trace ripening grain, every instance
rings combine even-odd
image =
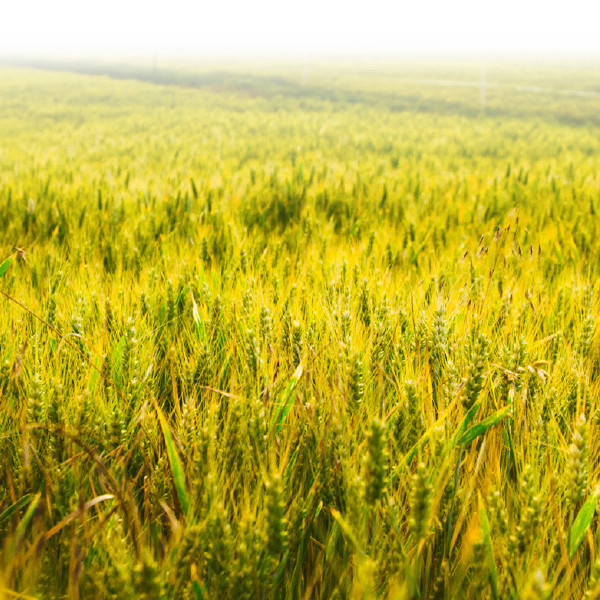
[[[433,95],[432,88],[385,89],[367,77],[298,91],[265,84],[171,86],[82,75],[1,69],[0,98],[0,597],[108,599],[294,598],[598,598],[600,593],[596,506],[599,493],[600,361],[598,278],[600,274],[600,139],[592,98],[536,97],[518,107],[507,91],[490,92],[483,112],[464,87]]]

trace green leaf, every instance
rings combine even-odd
[[[192,313],[194,322],[197,336],[200,341],[205,342],[206,340],[206,333],[203,321],[201,319],[197,304],[194,297],[193,292],[190,291],[190,295],[192,303]]]
[[[271,429],[278,433],[279,433],[293,405],[293,393],[299,380],[302,377],[303,369],[301,362],[296,369],[277,404],[276,410],[272,420]]]
[[[498,576],[497,569],[494,557],[489,520],[480,496],[479,500],[480,504],[479,513],[480,521],[483,533],[483,538],[486,555],[489,567],[489,578],[491,589],[492,597],[494,600],[498,600]]]
[[[595,514],[599,491],[597,489],[588,500],[583,505],[573,523],[570,530],[569,541],[569,557],[572,559],[583,540]]]
[[[197,600],[203,600],[208,597],[207,594],[206,590],[203,584],[202,584],[196,580],[192,580],[192,589]]]
[[[183,300],[190,289],[189,286],[186,285],[179,294],[176,301],[176,304],[179,305],[183,302]]]
[[[4,510],[0,515],[0,525],[7,520],[17,511],[28,503],[30,499],[30,495],[28,493],[19,500]]]
[[[41,497],[41,493],[38,493],[33,497],[25,514],[16,531],[17,537],[18,538],[23,536],[27,527],[29,523],[33,517],[35,509]]]
[[[90,393],[93,393],[100,377],[100,372],[102,369],[102,357],[98,356],[94,362],[96,368],[91,370],[90,379],[88,385],[88,389]]]
[[[7,272],[11,265],[13,260],[13,258],[7,258],[0,266],[0,277],[1,277]]]
[[[296,556],[296,562],[293,573],[292,581],[291,585],[292,597],[297,597],[300,595],[298,593],[300,581],[300,576],[304,562],[304,560],[306,549],[306,544],[303,539],[303,543],[300,544]]]
[[[325,555],[327,561],[329,561],[334,552],[341,529],[339,524],[336,520],[332,526],[330,532],[327,542],[326,546]]]
[[[490,416],[473,426],[461,436],[458,442],[459,444],[464,445],[468,444],[504,419],[510,412],[512,405],[508,405],[500,409]]]
[[[155,407],[160,423],[164,438],[176,489],[183,512],[187,516],[190,507],[189,496],[183,466],[176,449],[175,444],[166,419],[158,404],[154,401]]]
[[[290,552],[288,548],[284,553],[282,558],[273,576],[274,583],[277,588],[280,586],[284,576],[285,571],[288,565]]]
[[[36,509],[41,497],[41,493],[37,493],[32,499],[21,521],[17,527],[13,541],[8,552],[8,556],[10,556],[14,553],[24,537],[29,524],[33,518]]]
[[[289,481],[293,468],[299,453],[300,448],[298,447],[293,453],[289,460],[287,465],[284,471],[284,476],[283,478],[285,482]]]
[[[423,433],[421,437],[406,454],[402,460],[397,465],[390,475],[390,482],[393,483],[405,467],[412,461],[419,451],[428,441],[433,430],[433,426]],[[469,424],[477,414],[481,405],[481,401],[477,401],[467,413],[457,429],[447,450],[454,448],[465,433]]]
[[[479,410],[481,405],[481,401],[480,400],[475,403],[467,413],[462,421],[459,425],[452,439],[451,448],[458,444],[459,441],[462,437],[468,426],[477,414]]]

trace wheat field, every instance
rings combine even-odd
[[[395,598],[591,599],[600,597],[600,541],[596,508],[600,490],[600,342],[597,328],[600,261],[600,100],[594,96],[547,95],[490,87],[483,109],[476,88],[427,86],[387,71],[354,75],[346,65],[334,78],[315,70],[312,86],[293,85],[295,74],[159,73],[66,72],[0,67],[0,598],[162,599]],[[534,83],[555,87],[566,74],[548,70]],[[597,69],[584,79],[600,90]]]

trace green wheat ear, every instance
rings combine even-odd
[[[573,509],[584,496],[587,490],[588,473],[587,462],[587,423],[584,415],[579,415],[576,421],[573,433],[572,442],[568,449],[568,453],[566,471],[566,480],[567,486],[565,499],[568,505]]]
[[[283,499],[283,491],[281,479],[280,475],[274,475],[265,483],[266,497],[266,522],[267,548],[270,555],[274,557],[280,557],[286,547],[287,539],[286,521],[284,517],[284,513],[285,507]]]
[[[374,507],[383,497],[387,482],[387,456],[385,430],[384,425],[377,419],[372,419],[367,439],[367,452],[365,460],[366,471],[365,480],[365,500],[370,507]]]
[[[349,383],[349,388],[350,408],[355,412],[362,403],[365,393],[365,381],[364,364],[361,354],[356,352],[350,366]]]
[[[409,525],[414,537],[415,546],[419,546],[420,542],[428,536],[430,532],[430,522],[433,494],[433,490],[429,480],[429,473],[426,464],[421,461],[417,466],[416,472],[411,482],[410,499],[410,515]]]
[[[487,366],[488,356],[488,343],[486,337],[480,333],[476,339],[475,346],[467,368],[467,372],[464,381],[464,388],[462,398],[462,403],[466,411],[471,409],[477,400],[482,389]]]

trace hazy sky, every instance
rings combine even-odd
[[[258,52],[277,50],[291,52],[437,52],[514,52],[574,54],[591,53],[600,54],[600,0],[575,0],[556,2],[549,0],[376,0],[357,2],[350,0],[199,0],[195,2],[184,0],[160,1],[148,0],[4,0],[0,9],[0,53],[85,50],[90,51],[159,51],[182,52],[192,51],[240,52],[247,50]]]

